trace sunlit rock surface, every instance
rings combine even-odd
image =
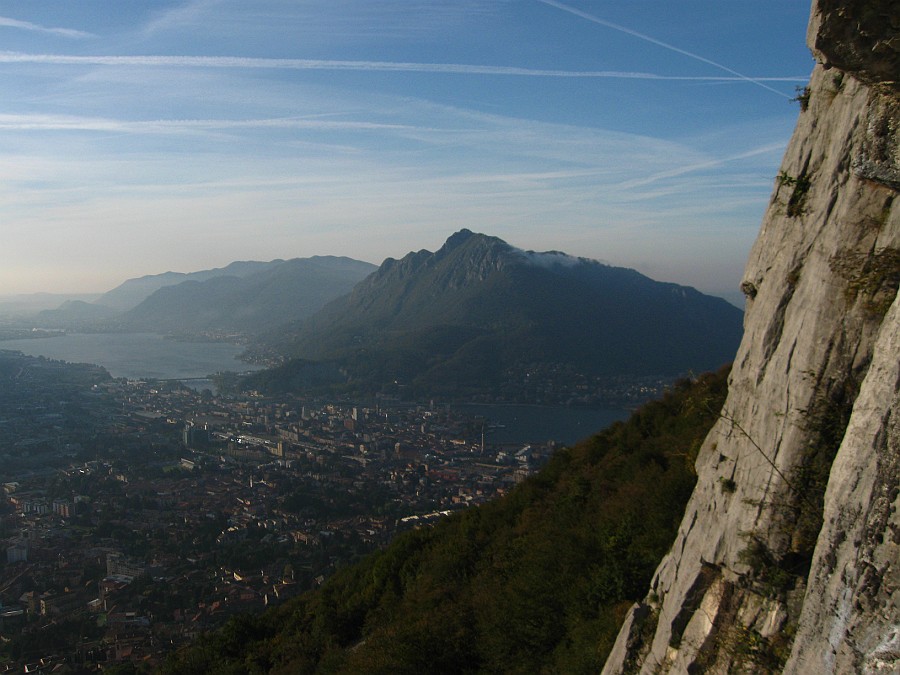
[[[699,479],[671,553],[660,564],[647,597],[629,615],[603,673],[711,672],[874,673],[900,672],[900,432],[900,309],[896,298],[900,272],[900,160],[898,82],[900,74],[900,16],[894,2],[816,0],[807,39],[817,61],[807,92],[801,92],[798,124],[774,184],[772,197],[741,284],[747,299],[744,338],[732,370],[729,395],[719,421],[701,448],[696,465]]]

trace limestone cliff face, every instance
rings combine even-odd
[[[897,79],[900,75],[900,17],[895,2],[884,0],[815,0],[808,39],[817,61],[796,129],[775,182],[772,198],[741,284],[747,298],[744,338],[732,370],[728,400],[697,458],[698,483],[673,548],[657,570],[648,597],[630,613],[603,673],[786,672],[791,673],[900,672],[900,301],[896,300],[900,273],[900,99]]]

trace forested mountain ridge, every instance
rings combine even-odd
[[[337,572],[319,589],[258,616],[236,617],[222,630],[173,655],[164,671],[170,673],[471,673],[538,672],[595,673],[602,666],[626,609],[640,594],[660,556],[669,548],[695,478],[691,467],[699,443],[715,420],[726,390],[726,371],[680,382],[659,401],[646,404],[627,421],[556,453],[544,469],[494,502],[450,516],[435,526],[401,534],[385,549]]]
[[[637,272],[555,252],[537,253],[518,249],[495,237],[460,230],[434,253],[422,249],[399,260],[389,259],[347,295],[336,300],[306,320],[269,334],[264,340],[277,352],[309,361],[332,361],[357,382],[399,382],[426,392],[485,390],[543,375],[577,373],[593,376],[673,376],[690,371],[700,372],[730,361],[741,336],[741,312],[720,298],[714,298],[687,287],[653,281]]]

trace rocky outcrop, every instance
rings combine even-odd
[[[672,550],[659,566],[646,599],[630,611],[604,673],[784,672],[797,673],[900,672],[900,408],[900,304],[897,300],[900,266],[900,154],[897,128],[900,118],[896,77],[900,72],[897,13],[891,2],[817,0],[810,23],[809,44],[819,62],[800,101],[802,110],[741,286],[748,298],[744,337],[731,374],[728,400],[696,459],[698,482]]]

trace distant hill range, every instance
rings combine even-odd
[[[248,334],[258,333],[310,316],[329,301],[346,294],[361,280],[377,269],[375,265],[344,257],[325,256],[254,264],[260,267],[244,276],[222,275],[203,280],[187,280],[160,288],[121,317],[122,324],[132,330],[195,332],[227,330]],[[237,263],[248,267],[253,263]]]
[[[323,381],[322,363],[328,363],[357,389],[397,382],[425,392],[480,390],[506,386],[527,388],[531,377],[535,386],[552,386],[553,378],[669,376],[712,369],[732,360],[742,334],[742,312],[724,300],[703,294],[692,288],[654,281],[631,269],[619,268],[553,251],[540,253],[518,249],[497,238],[461,229],[435,253],[424,250],[408,254],[402,260],[387,259],[376,272],[311,316],[265,335],[262,342],[266,348],[295,358],[277,371],[260,374],[254,381],[264,388],[287,389],[313,380]]]
[[[44,310],[38,313],[36,321],[41,327],[54,328],[68,328],[84,326],[88,327],[94,322],[105,322],[113,319],[120,314],[119,310],[107,306],[80,300],[67,300],[57,308]]]
[[[213,332],[228,332],[251,334],[272,329],[278,325],[308,317],[328,302],[349,292],[354,285],[377,268],[372,264],[343,257],[315,256],[311,257],[266,262],[240,261],[221,268],[185,274],[169,272],[129,280],[98,298],[94,303],[68,302],[55,310],[44,311],[37,315],[36,322],[41,326],[73,329],[142,331],[164,333],[195,334]]]
[[[278,259],[269,262],[253,261],[235,261],[224,267],[188,273],[169,272],[130,279],[104,294],[94,302],[98,304],[124,311],[133,309],[159,289],[189,281],[201,282],[220,277],[232,277],[243,278],[272,269],[286,261]]]
[[[78,301],[86,303],[92,302],[98,298],[100,294],[64,294],[42,293],[33,293],[29,294],[20,294],[0,295],[0,317],[8,319],[14,319],[22,317],[30,317],[41,311],[54,309],[69,301]]]

